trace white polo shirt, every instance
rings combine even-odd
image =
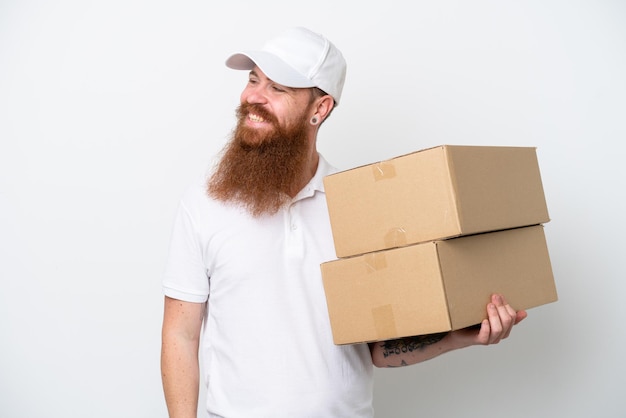
[[[336,258],[323,188],[323,177],[335,171],[321,156],[316,175],[288,206],[273,216],[254,218],[242,209],[218,202],[207,197],[205,181],[190,188],[182,198],[173,231],[170,253],[163,282],[165,295],[190,302],[209,302],[201,339],[201,351],[207,388],[207,408],[210,417],[245,418],[291,418],[372,417],[373,369],[367,344],[338,346],[333,343],[320,270],[320,263]]]

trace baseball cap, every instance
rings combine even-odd
[[[323,36],[303,27],[295,27],[287,30],[278,36],[268,41],[260,50],[239,52],[232,55],[226,60],[226,64],[229,68],[241,70],[250,70],[257,66],[261,69],[266,76],[275,82],[288,87],[297,88],[317,87],[333,97],[336,105],[339,103],[346,75],[346,62],[341,52],[327,39]]]

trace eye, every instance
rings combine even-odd
[[[277,92],[285,92],[286,90],[283,86],[275,84],[273,84],[272,87],[273,90]]]

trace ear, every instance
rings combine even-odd
[[[332,110],[334,106],[334,100],[331,95],[326,95],[316,99],[315,114],[319,117],[320,123],[325,120]]]

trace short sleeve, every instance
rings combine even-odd
[[[163,281],[163,291],[166,296],[184,301],[202,303],[207,301],[209,293],[209,278],[203,258],[202,244],[200,238],[200,233],[185,203],[181,201],[176,214],[172,231],[168,256],[166,263]]]

